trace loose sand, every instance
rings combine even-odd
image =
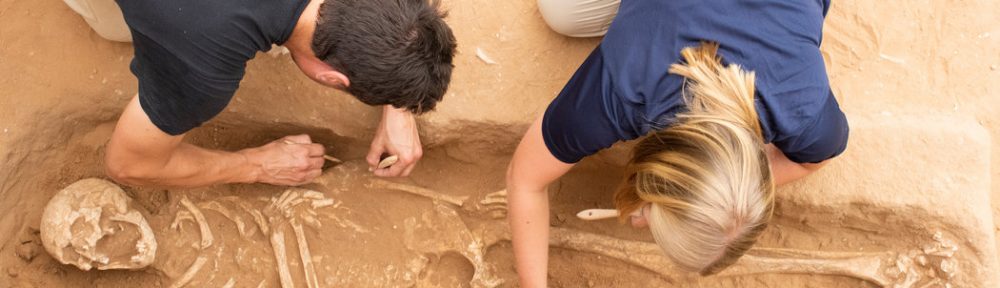
[[[1000,181],[1000,145],[1000,122],[1000,26],[991,11],[1000,11],[1000,2],[983,0],[915,2],[835,1],[826,24],[823,50],[835,93],[852,121],[852,141],[843,159],[804,181],[781,189],[777,219],[758,245],[764,247],[850,252],[907,251],[929,242],[938,230],[961,246],[955,257],[961,269],[953,282],[960,287],[996,287],[1000,206]],[[204,213],[216,237],[214,246],[201,251],[191,245],[200,239],[197,226],[185,221],[177,231],[170,228],[183,194],[195,202],[240,200],[258,209],[284,188],[261,185],[229,185],[187,190],[124,189],[144,211],[161,244],[153,267],[138,271],[83,271],[57,262],[42,250],[37,232],[44,205],[57,191],[80,179],[100,176],[104,144],[122,107],[136,92],[136,82],[128,70],[132,46],[103,40],[60,0],[0,0],[0,212],[0,287],[164,287],[173,283],[200,254],[210,259],[191,282],[192,287],[222,287],[232,278],[236,287],[279,286],[269,241],[260,232],[244,240],[230,220],[208,209]],[[455,287],[468,285],[474,276],[473,266],[459,253],[420,253],[406,232],[437,211],[432,201],[395,191],[365,187],[369,180],[360,165],[379,113],[344,94],[320,87],[301,75],[287,56],[272,57],[262,54],[250,64],[240,91],[223,114],[191,135],[190,141],[213,148],[236,149],[258,145],[290,133],[309,133],[347,163],[328,170],[319,183],[307,186],[343,204],[336,209],[319,209],[321,229],[305,228],[321,286],[394,286]],[[478,198],[503,188],[504,169],[517,140],[599,40],[565,38],[547,30],[532,1],[446,0],[460,49],[452,88],[437,111],[419,119],[427,154],[407,183],[451,195]],[[754,287],[856,287],[874,285],[844,276],[764,275],[680,280],[600,255],[558,248],[552,251],[550,278],[554,287],[642,287],[655,286]],[[609,221],[585,223],[571,216],[581,209],[611,207],[611,195],[626,148],[621,145],[587,160],[552,187],[553,226],[630,240],[651,241],[651,235]],[[502,220],[457,208],[464,225],[428,227],[442,239],[460,239],[462,227],[502,229]],[[505,285],[516,284],[510,242],[501,241],[487,249],[485,259]],[[291,271],[299,286],[305,287],[293,233],[287,230]],[[489,65],[477,56],[477,50],[495,62]]]

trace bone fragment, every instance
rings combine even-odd
[[[280,226],[275,226],[270,236],[270,241],[276,260],[281,286],[284,288],[294,288],[294,283],[291,277],[286,252],[286,248],[284,240],[284,234]]]
[[[374,179],[369,183],[368,188],[395,190],[429,198],[435,200],[442,201],[457,206],[462,206],[465,201],[468,197],[464,196],[455,196],[439,193],[425,188],[409,185],[392,182],[378,179]]]
[[[212,233],[204,216],[197,206],[195,206],[186,196],[182,196],[180,202],[185,208],[189,210],[194,217],[199,226],[201,237],[200,248],[204,249],[212,245],[212,243],[214,240]]]
[[[171,288],[179,288],[184,286],[188,284],[207,261],[207,257],[200,255],[178,280],[169,286]]]
[[[306,214],[308,215],[300,215],[304,223],[314,229],[318,229],[322,227],[322,225],[320,221],[314,216],[310,215]]]
[[[303,193],[302,197],[307,199],[318,200],[325,199],[325,195],[323,193],[316,191],[311,190],[307,190],[307,191]]]
[[[494,60],[488,55],[487,56],[486,52],[482,49],[478,47],[476,49],[476,55],[479,59],[485,63],[490,65],[494,65],[498,63]]]
[[[378,163],[377,168],[377,169],[381,169],[389,167],[393,165],[398,162],[399,157],[395,155],[391,155],[383,159]]]
[[[215,201],[207,201],[209,202],[202,203],[198,206],[203,209],[215,211],[221,214],[228,219],[232,221],[236,224],[238,231],[241,236],[245,238],[250,237],[246,229],[246,225],[243,219],[226,207]]]
[[[488,194],[484,197],[484,199],[479,202],[482,205],[490,206],[491,205],[502,205],[506,206],[507,202],[506,200],[507,194],[506,188],[499,191]]]
[[[269,226],[264,216],[258,210],[250,208],[244,202],[239,202],[238,205],[245,212],[251,215],[254,220],[263,234],[265,235],[269,234]]]
[[[157,249],[157,245],[153,231],[149,226],[139,211],[132,210],[124,214],[112,215],[109,219],[113,221],[124,222],[136,226],[140,234],[140,238],[136,243],[135,248],[137,253],[130,258],[130,265],[125,265],[113,263],[104,269],[117,269],[122,268],[124,269],[147,266],[153,262]]]
[[[580,212],[576,215],[579,219],[590,221],[599,220],[618,217],[620,214],[618,210],[612,209],[588,209]]]
[[[312,200],[311,205],[312,209],[317,209],[329,206],[331,206],[335,203],[335,199],[328,199],[330,198],[326,199]]]
[[[170,223],[170,228],[174,230],[177,230],[182,227],[181,225],[183,221],[187,220],[188,221],[196,222],[194,218],[190,212],[186,210],[180,210],[176,213],[175,218],[171,224]]]
[[[312,288],[319,288],[318,277],[315,270],[303,227],[293,218],[290,222],[296,237],[300,256],[303,266],[307,287]]]
[[[236,283],[234,278],[229,278],[229,280],[221,287],[224,288],[233,288],[235,284]]]

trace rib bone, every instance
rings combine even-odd
[[[212,243],[214,240],[212,233],[204,216],[200,210],[185,196],[182,196],[180,202],[185,208],[189,210],[194,217],[199,226],[201,237],[200,248],[204,249],[212,245]]]
[[[207,202],[199,203],[199,207],[203,209],[215,211],[221,214],[226,218],[230,220],[236,224],[239,233],[242,237],[247,238],[251,236],[246,230],[246,225],[242,218],[238,215],[234,213],[229,209],[218,202],[214,201],[209,201]]]
[[[178,280],[169,286],[171,288],[179,288],[184,286],[188,284],[207,261],[207,257],[200,255],[196,259],[193,263]]]

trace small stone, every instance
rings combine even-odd
[[[12,278],[14,278],[18,277],[19,273],[17,269],[14,267],[7,267],[6,271],[8,275]]]
[[[566,216],[560,213],[561,214],[556,214],[556,219],[560,222],[565,222],[566,220]]]
[[[29,263],[38,255],[39,246],[33,242],[24,243],[19,245],[15,248],[15,254],[23,260]]]

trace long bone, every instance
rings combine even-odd
[[[298,247],[305,274],[306,283],[308,288],[318,288],[319,286],[318,277],[313,264],[311,255],[302,225],[298,223],[296,219],[292,218],[290,222],[296,237]]]
[[[267,218],[268,226],[270,226],[270,243],[277,262],[277,266],[281,287],[286,288],[294,288],[294,283],[292,279],[288,263],[283,227],[287,222],[286,218],[292,214],[288,205],[291,200],[297,197],[291,190],[286,190],[279,198],[275,199],[264,209],[264,214]],[[262,232],[265,229],[262,224]]]
[[[299,222],[300,218],[308,224],[313,220],[316,226],[320,224],[315,218],[315,208],[305,208],[305,213],[294,208],[297,206],[309,202],[309,206],[319,208],[330,206],[333,199],[325,198],[324,194],[315,191],[292,188],[285,191],[279,197],[270,199],[270,203],[264,210],[263,214],[244,206],[241,207],[252,215],[260,228],[266,233],[270,230],[270,240],[278,266],[279,279],[283,288],[292,288],[294,285],[288,263],[284,232],[284,226],[291,226],[297,242],[300,257],[302,261],[307,288],[319,288],[319,280],[313,264],[311,254],[303,227]]]
[[[405,192],[439,201],[442,201],[457,206],[462,206],[468,197],[462,196],[456,196],[444,194],[428,189],[421,187],[404,184],[377,179],[373,179],[367,186],[366,188],[395,190]]]
[[[914,250],[904,253],[890,251],[882,252],[829,252],[774,248],[753,248],[734,265],[721,272],[718,276],[732,276],[762,274],[800,274],[845,276],[868,281],[883,287],[910,288],[923,280],[925,288],[931,285],[950,286],[950,281],[957,269],[957,263],[951,259],[958,246],[936,233],[933,238],[935,242],[921,250]],[[650,270],[670,279],[679,278],[673,275],[696,277],[693,273],[684,273],[664,257],[659,247],[653,243],[617,239],[612,237],[553,227],[550,236],[550,246],[603,255]],[[486,265],[477,265],[475,258],[481,256],[481,251],[501,240],[511,240],[507,229],[483,229],[482,238],[475,238],[453,210],[437,204],[438,221],[453,229],[431,231],[459,231],[458,240],[468,246],[452,244],[433,246],[416,246],[408,248],[440,254],[449,251],[458,252],[473,262],[477,274],[488,270]],[[429,189],[399,184],[389,188],[439,200],[443,195]],[[417,232],[407,231],[410,236]],[[450,243],[457,239],[441,242]],[[496,225],[507,226],[502,222]],[[930,263],[932,257],[936,262]]]
[[[797,274],[845,276],[868,281],[883,287],[906,288],[912,287],[922,280],[927,284],[942,283],[949,285],[949,280],[955,272],[955,263],[947,251],[954,252],[957,247],[936,235],[935,243],[922,250],[914,250],[904,253],[890,251],[880,252],[833,252],[772,248],[753,248],[736,263],[719,274],[719,276],[734,276],[760,274]],[[663,256],[657,245],[653,243],[624,240],[606,236],[553,227],[549,242],[553,246],[608,256],[658,273],[665,276],[678,274],[679,270]],[[925,264],[915,263],[913,259],[924,258]],[[933,265],[926,265],[927,258],[935,258]]]
[[[507,192],[505,189],[484,195],[483,199],[471,199],[467,196],[455,196],[442,193],[425,188],[417,186],[387,181],[379,179],[373,179],[365,186],[368,188],[393,190],[415,195],[451,204],[465,209],[471,211],[484,213],[497,212],[494,218],[502,218],[506,211],[506,198]]]

